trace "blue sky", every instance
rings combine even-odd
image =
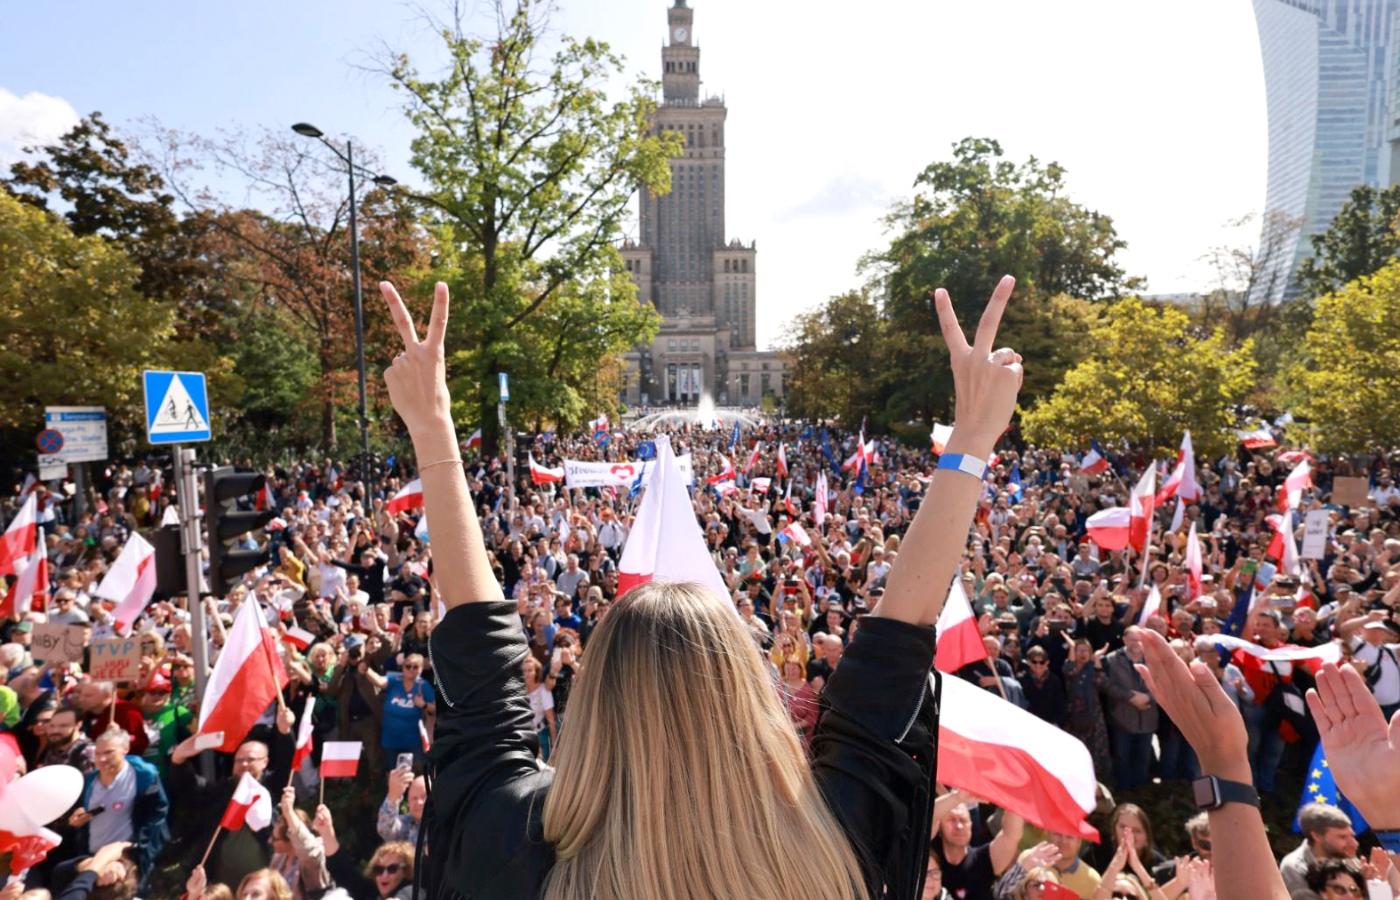
[[[759,241],[759,344],[777,341],[793,314],[858,283],[856,260],[881,242],[880,213],[908,190],[916,174],[964,135],[996,137],[1017,160],[1031,154],[1065,164],[1073,197],[1112,216],[1130,245],[1123,262],[1156,293],[1211,288],[1216,277],[1201,258],[1212,245],[1252,245],[1254,230],[1224,227],[1263,205],[1267,152],[1263,83],[1251,6],[1246,0],[1179,0],[1170,4],[1097,0],[1047,4],[1041,0],[891,0],[779,2],[772,0],[692,0],[706,93],[724,94],[728,103],[728,226],[732,237]],[[407,162],[410,132],[391,89],[356,66],[384,45],[406,49],[428,70],[440,55],[419,6],[384,0],[247,0],[238,4],[67,0],[7,4],[0,34],[0,162],[11,161],[22,143],[58,135],[79,115],[98,109],[119,128],[153,116],[168,128],[207,133],[219,128],[285,127],[300,119],[354,137],[376,151],[391,174],[412,181]],[[633,72],[657,76],[669,0],[564,0],[552,22],[562,31],[605,39],[625,55]],[[491,5],[464,3],[483,32],[491,26]],[[442,12],[436,0],[423,0],[428,11]]]

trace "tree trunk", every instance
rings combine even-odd
[[[335,412],[334,397],[329,392],[322,401],[322,449],[329,452],[334,449],[336,441]]]

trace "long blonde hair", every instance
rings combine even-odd
[[[632,590],[612,606],[589,640],[589,667],[578,676],[570,698],[568,721],[552,761],[557,771],[543,810],[544,838],[555,847],[556,859],[542,895],[549,900],[664,898],[683,900],[738,897],[778,900],[798,896],[837,900],[867,896],[856,855],[818,791],[798,736],[752,641],[732,609],[699,584],[648,584]]]

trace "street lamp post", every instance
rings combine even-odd
[[[294,124],[291,129],[299,135],[319,140],[346,164],[349,181],[349,225],[352,259],[352,284],[354,307],[358,384],[358,411],[362,442],[362,474],[366,482],[366,513],[372,512],[372,499],[374,479],[372,474],[367,411],[367,395],[364,341],[363,309],[357,216],[356,184],[352,142],[347,140],[345,154],[324,137],[324,133],[313,125],[304,122]],[[388,187],[397,183],[390,176],[376,175],[372,179],[378,185]]]

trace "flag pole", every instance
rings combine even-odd
[[[318,768],[319,792],[318,806],[324,805],[325,795],[325,778]]]
[[[199,866],[203,867],[206,863],[211,853],[217,839],[222,830],[222,822],[217,827],[200,861]]]

